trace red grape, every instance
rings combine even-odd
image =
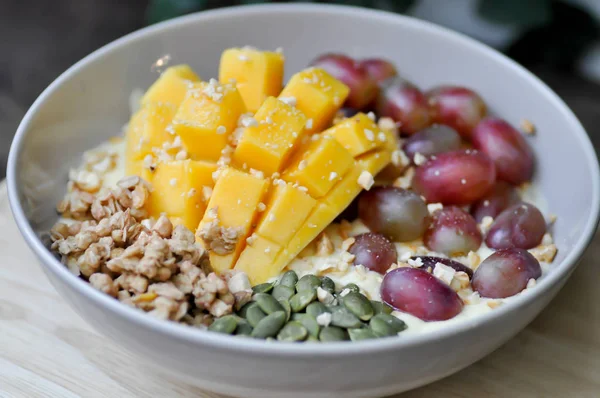
[[[417,168],[412,182],[414,190],[425,197],[429,203],[440,202],[444,204],[455,204],[459,205],[468,204],[480,198],[487,193],[494,183],[496,175],[494,164],[484,153],[468,149],[442,153],[433,156],[425,163]]]
[[[429,213],[426,205],[418,195],[411,191],[395,187],[386,186],[384,187],[376,187],[368,191],[364,191],[359,198],[359,217],[371,231],[382,234],[394,241],[410,241],[421,237],[429,222]]]
[[[525,289],[529,280],[539,278],[542,273],[539,263],[527,250],[516,248],[509,248],[496,251],[482,262],[475,272],[472,281],[472,287],[476,291],[483,297],[494,298],[504,298],[515,295]]]
[[[413,260],[421,259],[422,264],[421,268],[427,269],[429,266],[433,270],[437,263],[441,263],[452,268],[458,272],[465,272],[471,279],[473,275],[473,270],[469,267],[457,261],[451,259],[439,257],[431,256],[414,256],[410,258]]]
[[[376,113],[381,117],[390,117],[397,122],[400,122],[400,131],[407,134],[413,134],[431,124],[431,119],[426,97],[417,87],[410,83],[400,79],[396,79],[396,81],[381,90],[376,106]]]
[[[397,310],[408,313],[425,321],[438,321],[452,318],[461,312],[463,304],[458,295],[450,287],[422,269],[403,267],[388,272],[383,279],[381,286],[381,296],[383,301]]]
[[[378,91],[378,86],[375,80],[371,78],[364,67],[350,57],[341,54],[329,53],[320,56],[311,63],[312,66],[320,67],[325,70],[334,77],[340,80],[350,88],[350,93],[345,104],[352,108],[360,110],[373,102],[377,95]]]
[[[472,131],[482,118],[486,115],[487,109],[483,99],[476,93],[468,88],[457,86],[442,86],[429,91],[427,94],[432,116],[434,122],[447,125],[452,127],[464,138],[469,139],[471,135]]]
[[[435,124],[416,133],[405,140],[403,145],[403,149],[408,157],[412,160],[416,153],[426,156],[434,155],[439,153],[461,149],[461,138],[455,130],[448,126]]]
[[[436,211],[433,215],[433,220],[424,235],[424,243],[431,250],[452,256],[465,255],[470,251],[476,251],[480,246],[482,241],[482,237],[476,222],[470,214],[458,207],[454,206],[450,206]]]
[[[514,247],[524,249],[529,249],[539,245],[546,231],[546,223],[542,214],[534,205],[527,203],[520,203],[512,206],[500,213],[491,226],[487,233],[485,241],[488,247],[496,249],[502,249]]]
[[[471,213],[477,222],[481,222],[484,217],[487,216],[494,218],[509,206],[520,202],[520,198],[515,188],[511,185],[502,181],[498,181],[489,192],[476,202],[474,202],[470,210]]]
[[[364,59],[359,62],[360,64],[374,80],[378,83],[384,82],[386,80],[392,77],[397,76],[397,71],[394,65],[390,61],[380,58],[371,58],[367,59]]]
[[[521,133],[516,130],[508,123],[500,118],[488,117],[481,121],[476,127],[473,132],[472,139],[474,146],[489,156],[495,164],[497,173],[497,178],[516,185],[520,184],[531,179],[534,167],[534,154]]]
[[[354,265],[360,264],[373,271],[385,274],[388,268],[397,261],[397,253],[394,244],[389,241],[385,236],[375,233],[364,233],[354,237],[355,241],[348,251],[355,256]]]

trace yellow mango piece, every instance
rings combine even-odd
[[[179,136],[192,159],[217,161],[228,142],[228,138],[237,126],[237,122],[240,115],[245,112],[245,106],[237,89],[231,84],[222,85],[212,78],[210,82],[195,83],[181,104],[174,118],[173,123],[174,130]]]
[[[344,120],[340,123],[330,128],[322,133],[333,136],[337,141],[341,143],[344,148],[349,151],[352,156],[356,157],[372,150],[384,144],[378,136],[379,130],[376,123],[363,113],[359,113],[354,116]]]
[[[165,212],[175,224],[180,223],[193,230],[197,227],[205,211],[206,207],[202,193],[204,187],[213,187],[212,173],[217,169],[217,164],[200,161],[182,160],[180,161],[171,161],[159,162],[154,172],[147,171],[142,177],[152,184],[153,190],[149,196],[147,206],[150,216],[158,217]]]
[[[131,117],[126,133],[126,150],[125,154],[126,162],[126,175],[139,175],[141,170],[141,160],[147,155],[152,153],[152,148],[160,148],[164,143],[172,141],[174,137],[166,130],[178,109],[171,104],[165,103],[147,103]]]
[[[224,51],[221,57],[219,71],[219,81],[222,83],[230,83],[233,78],[246,106],[249,112],[256,112],[264,101],[269,96],[276,96],[281,92],[283,81],[284,65],[285,59],[283,54],[276,52],[262,51],[249,47],[242,48],[232,48]]]
[[[380,151],[372,152],[361,156],[357,158],[357,163],[365,170],[369,172],[374,176],[382,170],[390,163],[391,159],[391,153],[385,149]]]
[[[287,84],[279,96],[279,98],[294,98],[298,109],[302,111],[309,121],[309,127],[306,129],[311,133],[321,131],[329,125],[333,119],[337,111],[343,104],[349,93],[349,88],[341,82],[333,77],[321,68],[308,68],[294,75]]]
[[[290,167],[284,172],[282,178],[286,181],[298,184],[307,188],[312,197],[318,198],[324,196],[345,174],[353,166],[354,160],[347,150],[345,150],[334,138],[327,136],[321,136],[316,140],[312,140],[294,156],[290,163]]]
[[[176,107],[178,107],[186,96],[186,92],[192,83],[200,81],[200,79],[192,69],[187,65],[178,65],[167,68],[148,90],[142,98],[142,104],[146,104],[156,102],[168,103]]]
[[[302,112],[284,103],[273,97],[269,97],[258,110],[254,117],[259,125],[247,127],[240,139],[233,155],[233,161],[239,168],[243,165],[262,171],[270,175],[275,172],[279,172],[297,146],[303,136],[306,119]]]
[[[361,165],[355,164],[351,170],[346,175],[327,195],[320,200],[319,202],[327,205],[332,208],[334,212],[341,213],[352,201],[360,192],[363,189],[358,182],[358,178],[364,169]],[[324,223],[321,222],[316,223],[320,226]]]
[[[277,274],[273,274],[267,265],[274,263],[278,255],[283,250],[281,246],[273,242],[258,235],[254,234],[249,239],[248,243],[242,252],[235,266],[236,270],[245,272],[248,276],[252,285],[254,285],[265,282]]]
[[[296,187],[281,181],[271,189],[271,193],[266,206],[266,210],[262,212],[255,231],[259,235],[279,244],[286,245],[304,222],[314,207],[318,202],[305,192]]]
[[[202,232],[208,224],[215,220],[211,213],[215,211],[219,228],[234,228],[237,232],[238,239],[233,250],[225,254],[217,254],[208,247],[211,265],[216,272],[221,273],[232,268],[245,245],[246,238],[250,235],[252,227],[256,220],[258,214],[257,210],[268,186],[268,181],[260,176],[247,173],[230,167],[222,170],[215,185],[207,207],[207,211],[201,221],[196,234],[199,240],[202,241]]]

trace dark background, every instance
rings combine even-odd
[[[26,110],[46,86],[72,64],[101,46],[125,34],[143,27],[146,23],[147,0],[0,0],[0,179],[5,175],[6,158],[13,135]],[[520,61],[554,89],[577,114],[595,143],[596,148],[600,148],[600,136],[596,132],[596,127],[600,121],[600,86],[579,76],[571,70],[535,60],[530,61],[526,59]]]

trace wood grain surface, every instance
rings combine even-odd
[[[63,301],[47,280],[36,260],[19,234],[10,212],[4,183],[0,183],[0,397],[62,397],[187,397],[216,398],[223,397],[180,382],[126,352],[93,330]],[[595,264],[595,256],[600,254],[600,240],[597,236],[570,281],[546,310],[520,334],[482,361],[446,379],[395,397],[400,398],[527,397],[600,397],[600,291],[598,285],[600,269]]]

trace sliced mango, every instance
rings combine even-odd
[[[214,185],[212,174],[216,169],[217,164],[191,160],[160,162],[153,173],[148,172],[143,176],[155,187],[153,192],[149,195],[147,207],[150,215],[157,218],[163,213],[168,214],[172,221],[177,224],[182,224],[194,231],[204,214],[206,207],[203,195],[204,186],[209,188]]]
[[[215,185],[207,207],[208,209],[198,227],[197,236],[202,241],[201,232],[205,226],[215,220],[210,210],[214,209],[218,222],[218,228],[233,228],[237,234],[237,239],[234,249],[224,254],[218,254],[213,250],[209,251],[211,264],[214,270],[220,273],[232,268],[245,245],[245,240],[250,234],[258,214],[258,208],[269,184],[265,178],[228,167],[221,172]]]
[[[319,132],[329,125],[349,94],[349,88],[341,82],[333,77],[324,70],[320,68],[308,68],[294,75],[287,84],[279,96],[280,99],[285,98],[289,101],[295,102],[297,108],[303,112],[309,121],[307,129],[310,133]]]
[[[275,172],[279,172],[291,154],[297,147],[303,136],[306,119],[302,112],[284,103],[273,97],[269,97],[258,110],[254,117],[258,124],[254,126],[247,127],[240,139],[233,155],[233,161],[239,167],[243,166],[260,170],[270,175]]]
[[[380,131],[375,122],[364,113],[358,113],[354,116],[346,119],[340,123],[324,131],[324,134],[333,136],[353,157],[361,155],[383,145],[382,140],[378,136]]]
[[[200,79],[192,69],[187,65],[176,65],[166,69],[151,87],[150,87],[142,98],[142,104],[155,103],[155,102],[168,103],[173,106],[178,107],[185,97],[188,89],[194,82],[200,81]]]
[[[241,254],[236,264],[235,269],[246,273],[249,277],[251,284],[255,285],[263,282],[274,276],[269,268],[269,264],[274,264],[278,255],[282,250],[282,246],[255,234],[248,239],[248,243],[244,250]]]
[[[243,48],[232,48],[224,51],[221,57],[219,71],[219,81],[222,83],[230,83],[233,79],[249,112],[256,112],[268,96],[277,96],[281,91],[282,87],[285,59],[283,54],[276,52],[262,51],[249,47]]]
[[[382,170],[390,163],[391,159],[391,153],[385,149],[380,151],[375,151],[361,156],[357,158],[357,162],[362,168],[370,173],[374,176]]]
[[[173,120],[173,126],[175,131],[180,137],[191,158],[200,160],[215,161],[219,159],[221,152],[227,144],[229,137],[236,127],[240,115],[246,111],[245,106],[237,89],[231,84],[222,85],[212,78],[210,82],[195,83],[181,104]]]

